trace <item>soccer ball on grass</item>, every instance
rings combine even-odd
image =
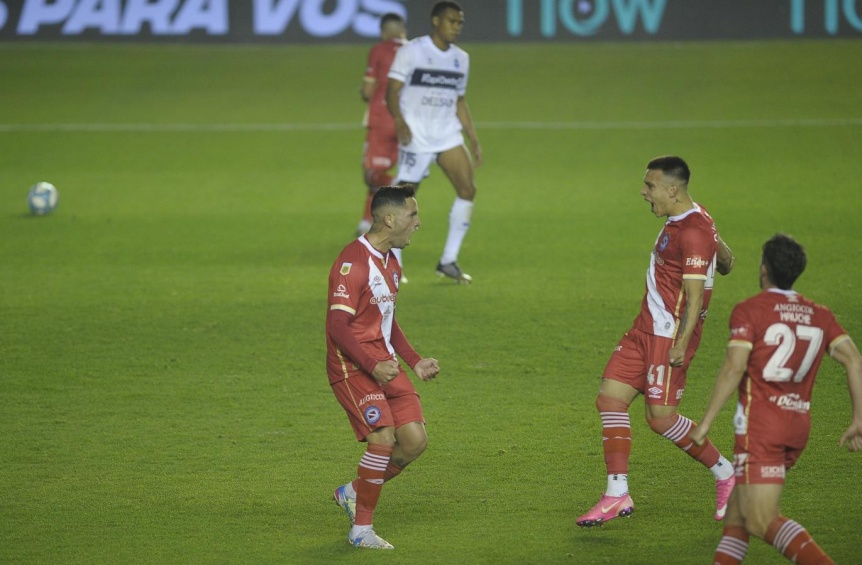
[[[30,188],[27,199],[29,208],[32,214],[37,215],[45,215],[50,213],[56,208],[58,201],[58,192],[54,185],[48,182],[38,182]]]

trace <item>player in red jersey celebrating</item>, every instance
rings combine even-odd
[[[789,236],[779,233],[764,244],[760,273],[761,293],[736,305],[730,317],[730,338],[724,362],[718,374],[713,393],[701,423],[690,435],[695,444],[701,444],[720,410],[736,389],[739,397],[734,423],[735,429],[734,463],[737,481],[729,502],[724,533],[712,561],[717,565],[740,564],[747,553],[750,534],[761,538],[798,565],[833,563],[802,526],[780,514],[779,503],[787,469],[791,468],[804,449],[809,436],[811,391],[824,353],[828,351],[846,370],[853,412],[852,422],[840,439],[839,445],[847,445],[852,452],[862,450],[862,358],[854,343],[827,308],[816,304],[791,289],[795,281],[805,268],[806,256],[802,246]]]
[[[390,550],[392,546],[373,531],[372,516],[384,483],[398,475],[406,466],[420,456],[428,443],[418,394],[397,359],[397,353],[423,382],[432,379],[440,372],[438,362],[432,358],[422,358],[412,347],[395,319],[395,306],[401,274],[399,264],[391,249],[409,246],[411,234],[421,226],[413,188],[383,187],[377,191],[372,202],[373,222],[369,232],[348,245],[337,258],[330,272],[328,310],[326,322],[327,350],[327,372],[333,392],[346,412],[358,440],[367,442],[367,450],[359,462],[357,479],[336,489],[333,498],[345,511],[352,524],[347,540],[354,546]]]
[[[628,464],[631,447],[631,433],[628,409],[638,394],[644,395],[646,419],[651,429],[666,438],[709,469],[716,479],[717,497],[715,519],[722,520],[734,482],[733,467],[708,440],[701,445],[694,445],[688,435],[695,423],[676,412],[685,388],[686,372],[695,354],[711,295],[715,270],[724,275],[732,270],[733,258],[731,251],[719,236],[712,219],[704,208],[694,202],[688,192],[690,169],[681,157],[668,156],[654,159],[648,164],[641,195],[649,203],[654,214],[667,219],[655,243],[646,277],[646,291],[641,310],[632,327],[617,344],[604,371],[596,403],[602,422],[603,449],[607,472],[607,489],[597,505],[575,521],[580,526],[595,526],[617,517],[628,516],[633,512],[634,504],[628,490]]]
[[[395,123],[386,106],[387,77],[396,53],[406,40],[406,28],[404,19],[396,13],[386,13],[380,19],[381,40],[369,52],[366,70],[360,92],[362,99],[368,103],[364,124],[367,130],[363,154],[363,166],[364,178],[368,191],[363,217],[357,228],[357,236],[366,233],[372,224],[371,203],[374,194],[379,187],[392,184],[393,178],[388,173],[398,160],[398,140]]]

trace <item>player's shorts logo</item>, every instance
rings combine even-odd
[[[367,423],[372,425],[376,423],[380,420],[381,416],[380,409],[375,406],[370,406],[364,410],[364,417]]]

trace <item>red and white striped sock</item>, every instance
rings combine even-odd
[[[367,449],[360,461],[358,468],[358,478],[353,484],[356,491],[356,508],[355,523],[357,526],[372,525],[373,513],[378,501],[383,486],[385,473],[393,448],[392,446],[377,444],[368,444]]]
[[[772,521],[768,527],[764,540],[773,546],[787,558],[798,565],[834,565],[833,561],[818,545],[803,526],[788,518],[780,516]]]
[[[602,421],[602,436],[604,457],[608,475],[608,482],[605,494],[609,496],[621,496],[628,493],[627,475],[629,458],[631,450],[631,430],[628,406],[623,401],[600,394],[595,402]]]
[[[749,535],[745,528],[741,526],[726,526],[723,531],[723,535],[716,549],[713,559],[713,565],[740,565],[747,553],[749,542]]]

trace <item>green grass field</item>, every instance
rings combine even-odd
[[[439,358],[443,373],[434,383],[420,383],[431,445],[420,460],[385,488],[374,525],[398,549],[384,555],[356,550],[345,544],[346,520],[330,499],[332,489],[352,477],[362,450],[326,384],[324,326],[327,269],[353,233],[365,197],[360,168],[362,108],[358,94],[367,46],[291,47],[0,45],[0,464],[0,562],[9,563],[707,563],[722,532],[712,518],[714,493],[710,474],[647,428],[640,400],[632,407],[634,443],[630,479],[637,512],[593,531],[579,531],[573,520],[596,501],[605,484],[595,393],[607,357],[638,311],[650,249],[661,225],[638,195],[646,162],[659,154],[680,153],[693,167],[692,194],[708,207],[738,259],[732,276],[720,278],[681,412],[696,420],[703,412],[723,352],[729,311],[736,302],[756,292],[760,244],[778,230],[794,234],[809,250],[809,267],[796,288],[831,307],[857,342],[862,342],[860,183],[862,176],[862,41],[790,43],[470,45],[473,71],[468,95],[487,159],[476,175],[480,194],[460,262],[476,281],[466,288],[438,281],[433,271],[443,244],[453,192],[436,168],[418,195],[423,226],[404,258],[410,282],[399,295],[399,321],[420,353]],[[812,440],[788,483],[783,506],[840,563],[862,563],[856,515],[862,457],[836,447],[851,414],[842,370],[826,360],[815,388]],[[51,217],[30,217],[25,204],[26,189],[37,180],[51,180],[60,190],[60,205]],[[726,408],[712,438],[726,455],[732,446],[731,407]],[[773,548],[753,539],[747,563],[785,563]]]

